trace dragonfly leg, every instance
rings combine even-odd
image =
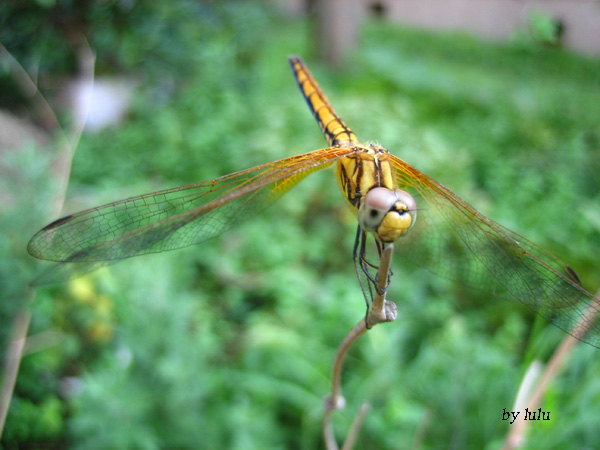
[[[380,297],[384,298],[390,283],[390,278],[393,272],[388,268],[384,287],[379,286],[380,267],[369,262],[366,257],[366,251],[367,233],[358,225],[353,252],[353,258],[356,272],[367,307],[365,317],[366,328],[370,330],[369,319],[370,309],[374,299],[373,290]],[[380,260],[386,247],[384,243],[376,241],[377,250]],[[372,276],[370,270],[374,269],[378,272]]]
[[[373,282],[372,278],[369,273],[368,269],[365,265],[366,261],[364,257],[366,237],[366,232],[359,226],[357,226],[357,232],[354,245],[353,254],[353,258],[355,269],[367,307],[367,314],[373,298],[372,286]],[[366,283],[363,279],[363,275],[367,277]]]
[[[379,267],[369,262],[366,257],[366,249],[367,233],[361,229],[359,250],[358,257],[362,273],[366,276],[370,283],[375,284],[375,278],[370,274],[369,269],[373,269],[377,271]],[[355,262],[357,256],[355,254]]]
[[[369,285],[369,289],[374,288],[376,293],[380,295],[384,295],[389,285],[389,281],[392,274],[391,270],[389,270],[385,289],[380,289],[378,281],[379,275],[379,266],[369,262],[366,257],[366,247],[367,233],[363,231],[361,235],[361,240],[359,248],[359,257],[361,269],[368,281]],[[384,249],[384,244],[376,240],[377,251],[380,259]],[[377,272],[375,276],[371,275],[369,268],[373,269]]]
[[[367,311],[373,298],[373,289],[378,294],[383,296],[387,290],[393,271],[389,270],[387,277],[386,287],[383,289],[378,288],[379,266],[368,261],[366,255],[366,244],[368,237],[367,233],[358,225],[353,252],[353,257],[355,268],[367,306]],[[385,246],[383,243],[376,241],[377,251],[380,259]],[[371,275],[371,270],[377,271],[376,275]]]

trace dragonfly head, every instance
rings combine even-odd
[[[403,190],[397,190],[393,191],[383,187],[377,187],[372,189],[366,194],[364,199],[359,208],[358,215],[359,224],[363,230],[373,233],[378,240],[384,243],[390,243],[395,241],[400,237],[406,234],[416,221],[416,203],[414,199],[410,194]]]

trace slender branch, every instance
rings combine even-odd
[[[54,174],[59,183],[53,202],[51,215],[56,218],[61,212],[68,183],[72,159],[83,131],[88,111],[85,111],[82,118],[74,124],[69,134],[72,139],[68,139],[51,107],[38,89],[37,85],[18,62],[1,43],[0,45],[0,56],[6,58],[10,61],[15,79],[29,96],[33,98],[37,105],[59,133],[60,147],[54,166]],[[31,319],[31,314],[27,306],[36,293],[30,288],[25,288],[25,295],[27,301],[24,307],[17,312],[13,324],[13,329],[7,354],[7,360],[0,392],[0,438],[3,433],[4,426],[13,394],[20,364],[22,358]],[[86,82],[93,84],[94,76],[95,55],[84,37],[78,53],[82,75]]]
[[[70,139],[61,132],[61,148],[53,165],[53,171],[60,184],[54,200],[52,216],[56,217],[59,216],[63,206],[70,175],[72,161],[87,121],[91,104],[91,93],[93,89],[86,89],[90,96],[84,100],[85,110],[76,115],[76,118],[70,128],[69,133]],[[92,87],[94,83],[95,61],[95,54],[84,37],[82,40],[83,44],[79,46],[77,53],[82,80]]]
[[[13,77],[23,91],[25,95],[33,99],[37,108],[39,108],[45,122],[49,122],[52,127],[58,130],[61,130],[59,122],[52,108],[43,96],[39,90],[36,83],[22,66],[0,42],[0,57],[4,58],[8,61],[13,72]]]
[[[13,328],[7,353],[7,358],[1,390],[0,401],[0,436],[2,436],[5,423],[12,397],[20,363],[22,354],[31,317],[30,312],[26,309],[22,309],[18,312],[13,324]]]
[[[32,98],[37,108],[42,114],[45,121],[50,123],[57,132],[60,143],[60,149],[53,167],[54,174],[60,185],[55,197],[51,215],[56,218],[61,212],[70,174],[71,163],[83,131],[89,113],[90,99],[85,100],[86,109],[74,122],[69,132],[69,136],[64,132],[52,108],[40,91],[36,83],[22,66],[0,42],[0,57],[5,58],[9,61],[14,78],[26,95]],[[79,47],[77,52],[81,77],[86,83],[93,85],[94,81],[95,61],[95,54],[83,36],[82,43]]]
[[[365,402],[361,406],[351,426],[345,441],[342,447],[342,450],[351,450],[354,446],[357,440],[359,432],[362,427],[365,418],[371,407],[369,403]]]
[[[389,244],[384,250],[381,257],[377,277],[378,284],[377,289],[377,293],[367,315],[366,321],[368,329],[379,323],[395,321],[397,317],[396,306],[393,302],[387,301],[385,297],[386,291],[389,283],[389,273],[393,249],[393,244]]]
[[[331,394],[325,400],[325,409],[323,419],[323,436],[327,450],[338,450],[331,421],[331,415],[333,410],[342,409],[345,405],[345,401],[341,393],[341,374],[344,359],[349,349],[358,338],[367,331],[367,323],[371,327],[380,323],[393,321],[397,318],[396,305],[385,299],[388,280],[389,269],[393,252],[393,245],[389,245],[383,252],[380,261],[377,277],[378,283],[377,292],[366,318],[361,319],[346,336],[339,346],[335,356],[332,374],[332,385]],[[343,449],[348,450],[353,446],[368,409],[368,404],[364,404],[352,425]]]
[[[572,330],[570,334],[565,337],[552,356],[541,377],[539,382],[529,398],[525,406],[530,410],[535,410],[541,402],[549,384],[557,375],[564,361],[571,352],[575,345],[581,342],[573,336],[584,336],[590,325],[594,322],[599,311],[600,295],[600,289],[595,295],[591,305],[588,308],[580,320]],[[518,448],[524,443],[525,439],[526,428],[529,421],[522,420],[524,416],[520,416],[512,425],[505,439],[502,450],[510,450]]]

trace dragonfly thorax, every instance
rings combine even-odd
[[[386,149],[370,145],[368,146],[356,145],[352,147],[351,152],[338,160],[336,174],[339,186],[344,196],[351,207],[357,211],[365,196],[370,190],[376,187],[384,187],[392,190],[396,188],[396,183],[393,171],[389,162],[390,154]]]
[[[384,187],[377,187],[372,189],[365,195],[364,200],[361,204],[358,211],[358,219],[360,227],[364,230],[373,234],[377,240],[383,243],[390,243],[395,241],[400,237],[406,234],[416,221],[416,203],[414,199],[408,192],[398,189],[393,191]]]
[[[404,191],[396,189],[395,173],[390,163],[390,154],[386,149],[373,145],[354,145],[351,152],[338,160],[336,174],[341,191],[349,204],[357,214],[360,227],[365,231],[371,232],[378,241],[385,243],[390,243],[395,241],[409,230],[416,220],[416,204],[411,195]]]

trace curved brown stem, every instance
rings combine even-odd
[[[363,334],[370,328],[380,323],[393,321],[397,318],[396,305],[385,299],[389,269],[393,252],[393,245],[388,245],[382,254],[378,271],[378,281],[377,292],[366,318],[361,319],[346,336],[339,346],[335,356],[332,374],[332,385],[331,394],[325,399],[323,422],[323,436],[327,450],[338,450],[331,421],[331,415],[333,410],[342,409],[345,405],[345,401],[341,393],[341,375],[344,358],[352,344]],[[348,433],[343,449],[348,450],[353,446],[369,406],[365,403],[361,408]]]

